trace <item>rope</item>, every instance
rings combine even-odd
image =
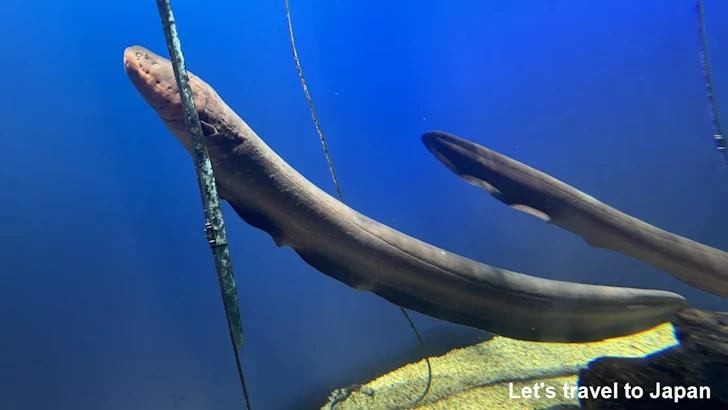
[[[718,107],[713,86],[713,81],[710,62],[708,54],[708,45],[705,24],[703,0],[697,0],[696,8],[698,19],[700,34],[701,46],[700,53],[701,65],[704,78],[713,132],[714,142],[717,149],[723,158],[725,165],[728,166],[728,152],[726,148],[726,142],[724,138],[723,128],[720,120]]]
[[[343,198],[335,171],[325,138],[322,131],[315,111],[314,105],[307,86],[299,60],[293,34],[292,21],[291,21],[289,4],[288,0],[285,0],[286,11],[290,41],[292,46],[293,54],[301,84],[309,106],[313,121],[319,136],[327,163],[336,189],[339,200],[343,203]]]
[[[156,0],[163,28],[181,99],[186,125],[190,132],[194,151],[194,163],[204,212],[206,237],[213,253],[231,341],[233,347],[235,359],[247,409],[251,410],[251,406],[240,360],[240,352],[243,342],[242,323],[232,265],[221,208],[209,155],[206,147],[199,117],[195,107],[180,41],[171,7],[170,0]]]
[[[289,35],[294,59],[302,87],[310,109],[313,120],[321,142],[326,160],[333,180],[339,201],[344,203],[343,197],[326,141],[322,131],[317,117],[312,99],[308,90],[296,48],[293,31],[290,11],[289,0],[285,0],[286,15],[287,19]],[[428,375],[426,388],[422,394],[416,399],[413,405],[420,402],[427,394],[431,386],[432,373],[430,360],[426,355],[426,349],[422,338],[414,323],[405,309],[401,307],[399,307],[416,336],[422,349],[426,362]]]

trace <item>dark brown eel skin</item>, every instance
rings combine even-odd
[[[484,189],[498,200],[512,207],[531,214],[581,237],[594,247],[613,250],[640,260],[664,271],[691,286],[728,299],[728,253],[658,228],[617,210],[574,188],[546,174],[475,143],[441,131],[432,131],[423,134],[422,141],[430,152],[453,172],[467,181]]]
[[[201,119],[220,197],[228,203],[245,222],[268,233],[279,247],[290,246],[307,263],[319,271],[355,289],[370,291],[397,305],[443,320],[522,340],[558,342],[585,342],[626,335],[645,330],[670,320],[675,310],[685,305],[685,298],[671,292],[580,284],[543,279],[494,267],[459,256],[406,235],[356,212],[312,184],[270,149],[218,95],[215,90],[198,77],[189,74],[196,109]],[[173,70],[169,61],[140,46],[126,48],[124,55],[126,73],[141,95],[186,149],[191,153],[191,138],[185,124]]]

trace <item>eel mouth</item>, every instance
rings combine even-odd
[[[141,46],[132,46],[125,49],[123,58],[125,70],[132,83],[145,100],[158,114],[163,120],[170,121],[184,120],[180,96],[173,68],[171,62],[165,58],[160,56]],[[199,79],[188,71],[189,78],[196,109],[198,113],[203,113],[206,105],[206,98],[199,86]]]
[[[489,151],[470,142],[441,131],[430,131],[425,133],[421,137],[422,141],[426,148],[442,163],[451,171],[468,182],[484,189],[492,195],[498,195],[500,190],[490,183],[496,178],[488,178],[482,175],[485,172],[490,172],[489,168],[482,163]]]
[[[451,171],[457,175],[463,176],[462,171],[458,165],[456,159],[465,157],[466,150],[458,144],[458,141],[449,134],[441,131],[430,131],[422,134],[421,139],[426,148],[442,163]]]

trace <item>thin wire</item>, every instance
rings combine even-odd
[[[713,80],[708,52],[707,34],[706,33],[703,0],[697,0],[696,6],[700,33],[701,45],[701,50],[700,54],[701,60],[701,65],[705,83],[707,97],[709,105],[709,109],[713,131],[714,142],[717,149],[723,158],[725,165],[728,166],[728,153],[724,136],[722,124],[720,120],[719,112],[713,84]]]
[[[294,59],[303,90],[307,100],[317,132],[319,136],[330,171],[340,202],[344,203],[343,197],[326,141],[321,128],[317,117],[312,99],[308,90],[296,48],[293,31],[290,11],[289,0],[285,0],[286,15],[287,19],[290,40]],[[429,358],[426,354],[426,350],[424,342],[414,323],[405,309],[401,307],[399,307],[415,334],[421,346],[426,363],[428,372],[427,385],[425,391],[415,400],[415,404],[419,402],[426,396],[430,389],[432,378],[431,364]]]
[[[285,0],[286,12],[288,24],[289,35],[292,47],[294,58],[302,86],[310,109],[315,126],[319,136],[330,171],[337,193],[339,200],[343,203],[343,198],[330,154],[328,148],[327,144],[322,131],[317,117],[312,99],[308,90],[307,86],[299,60],[295,44],[288,0]]]
[[[247,409],[251,410],[251,406],[240,359],[240,352],[243,343],[242,322],[231,260],[221,208],[209,155],[206,147],[199,117],[195,108],[179,36],[169,0],[156,0],[164,33],[181,99],[186,125],[191,135],[194,154],[194,162],[205,219],[205,233],[213,254],[231,342]]]

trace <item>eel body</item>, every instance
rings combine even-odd
[[[474,261],[423,242],[375,221],[346,206],[311,183],[276,154],[218,95],[212,87],[190,73],[190,80],[195,106],[201,120],[219,194],[247,223],[270,234],[278,247],[289,246],[307,263],[319,271],[355,289],[370,291],[397,305],[440,319],[521,340],[563,342],[585,342],[632,334],[670,320],[675,310],[685,305],[684,297],[667,291],[624,288],[571,283],[544,279],[505,270]],[[169,61],[140,46],[125,49],[124,64],[128,76],[139,92],[186,149],[191,153],[191,137],[186,127],[172,66]]]
[[[658,228],[611,207],[561,181],[517,161],[472,142],[442,131],[432,131],[423,134],[422,140],[429,151],[449,169],[467,181],[484,189],[497,199],[509,206],[536,216],[581,237],[594,247],[610,249],[637,259],[660,269],[691,286],[728,299],[728,253]]]

